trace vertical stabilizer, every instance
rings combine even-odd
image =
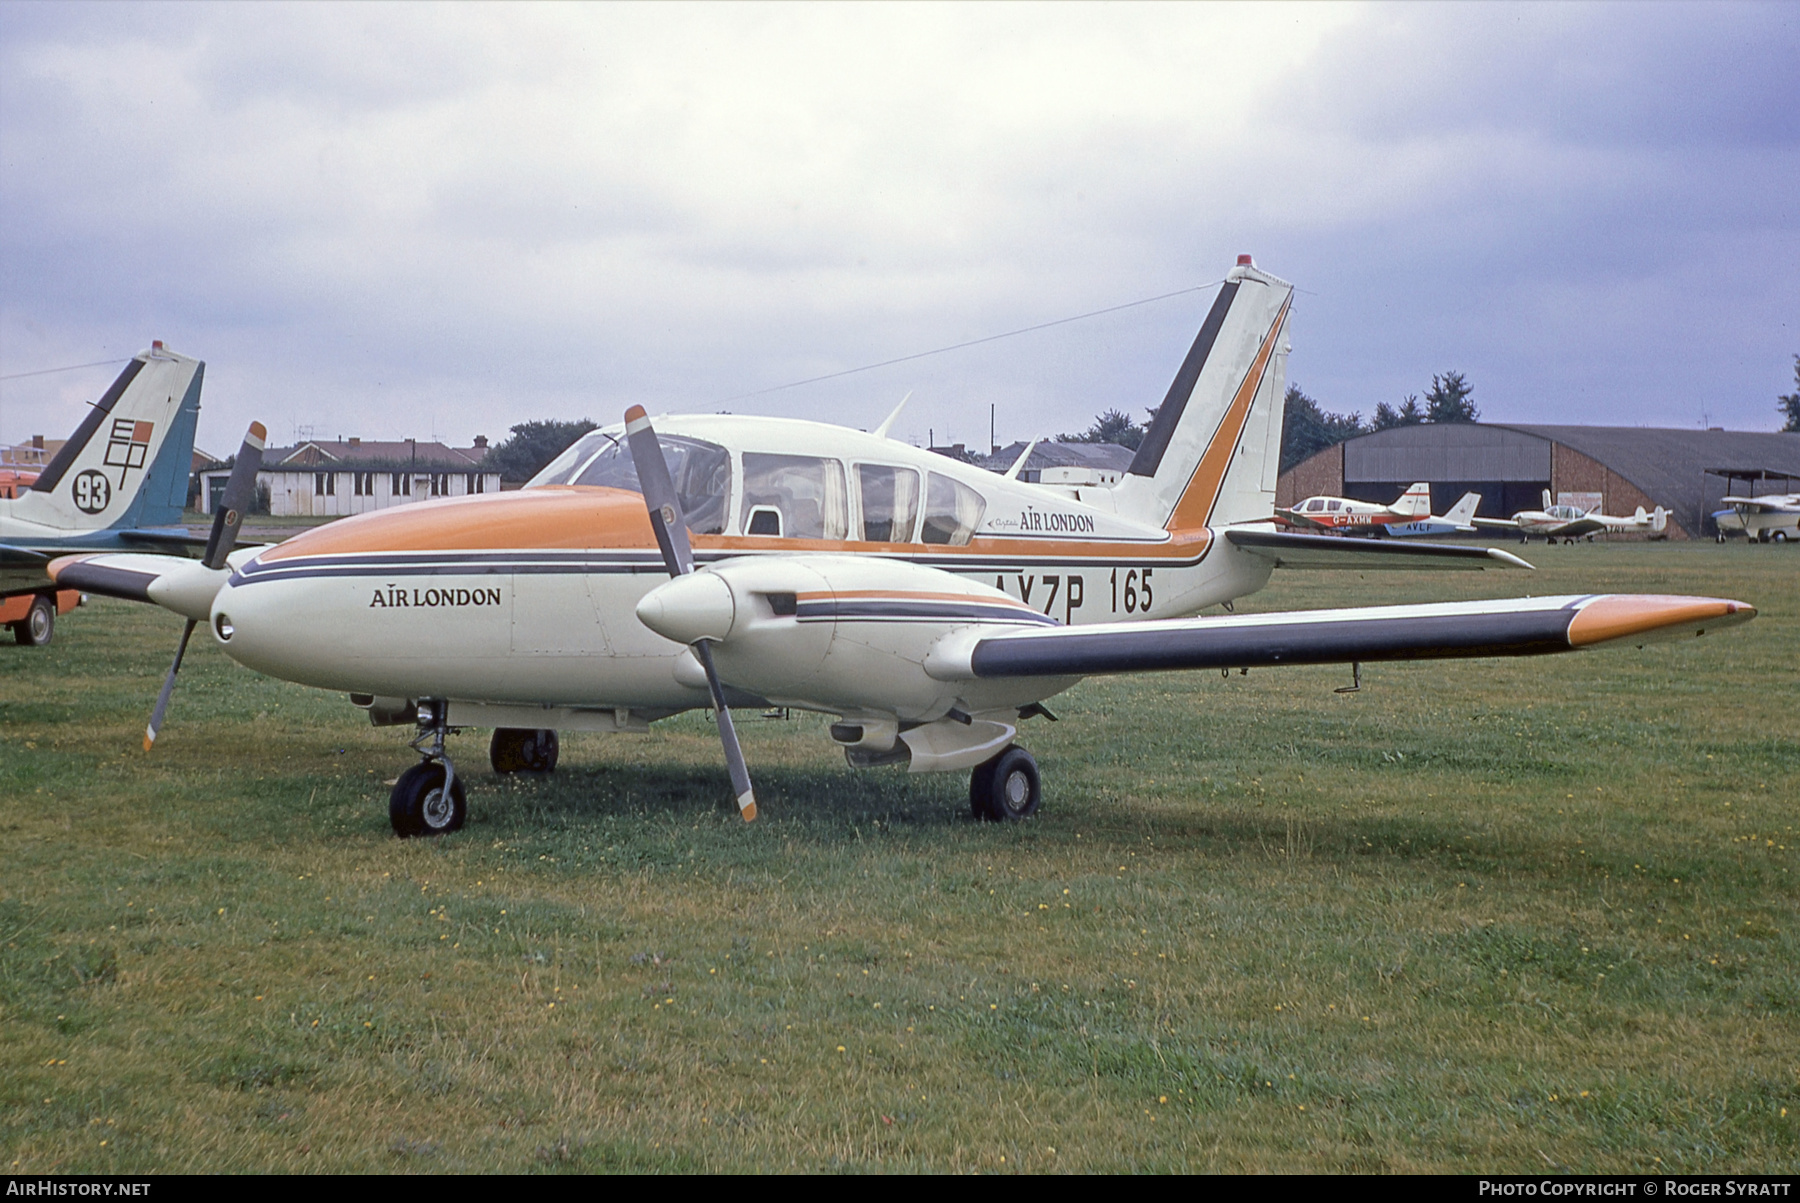
[[[1266,519],[1272,511],[1281,450],[1288,320],[1293,286],[1254,267],[1249,256],[1240,256],[1239,263],[1228,275],[1124,478],[1112,490],[1120,512],[1169,529],[1187,529]]]
[[[157,343],[130,361],[28,491],[13,504],[12,516],[58,530],[71,532],[166,525],[179,522],[186,501],[204,367],[202,362],[170,352]]]
[[[1472,523],[1482,496],[1477,492],[1470,491],[1464,494],[1457,504],[1444,516],[1445,520],[1459,527],[1472,528]]]
[[[1427,518],[1431,516],[1431,501],[1429,484],[1425,482],[1418,482],[1411,485],[1389,509],[1396,514],[1411,519]]]

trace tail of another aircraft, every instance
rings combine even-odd
[[[130,361],[26,493],[12,503],[12,516],[61,531],[75,532],[113,528],[139,528],[178,523],[186,501],[204,367],[202,362],[169,352],[159,342]]]
[[[1426,518],[1431,515],[1431,501],[1429,483],[1419,482],[1411,485],[1389,509],[1400,516],[1416,519]]]
[[[1173,530],[1263,520],[1272,512],[1281,452],[1288,322],[1293,286],[1254,267],[1248,256],[1243,256],[1228,275],[1124,478],[1112,491],[1120,513]]]
[[[1459,526],[1470,526],[1481,499],[1480,493],[1468,491],[1444,517],[1447,521]]]

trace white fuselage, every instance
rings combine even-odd
[[[251,555],[233,556],[236,571],[211,605],[214,633],[231,630],[223,648],[239,662],[272,676],[348,693],[400,698],[445,697],[473,702],[668,712],[708,704],[704,682],[688,670],[688,649],[650,631],[635,614],[643,595],[668,580],[639,494],[617,487],[541,482],[583,479],[583,460],[607,453],[605,431],[556,462],[521,492],[431,502],[342,520]],[[1011,480],[892,440],[821,424],[782,419],[717,416],[658,419],[659,435],[716,448],[730,461],[708,478],[715,496],[688,503],[696,562],[702,566],[756,556],[864,558],[941,570],[967,582],[964,591],[998,590],[1059,624],[1080,624],[1181,616],[1253,591],[1266,583],[1270,563],[1242,553],[1204,529],[1170,532],[1113,513],[1110,489],[1058,488]],[[931,641],[971,623],[939,615],[885,653],[918,661]],[[806,528],[791,535],[747,535],[758,511],[772,512],[766,524]],[[899,704],[928,712],[939,699]],[[1016,687],[1048,696],[1036,681]]]

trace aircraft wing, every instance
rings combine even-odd
[[[1074,627],[1040,627],[972,638],[941,652],[933,676],[962,675],[973,678],[1080,676],[1149,671],[1531,655],[1566,652],[1606,644],[1629,644],[1699,635],[1755,617],[1754,607],[1726,599],[1648,595],[1588,595],[1309,611],[1294,611]]]
[[[204,534],[194,534],[180,528],[170,529],[129,529],[116,531],[118,538],[125,542],[135,544],[141,543],[156,547],[166,546],[175,549],[188,547],[203,548],[207,545],[209,536]]]
[[[42,565],[50,558],[46,554],[29,548],[6,544],[0,544],[0,563]]]
[[[1236,529],[1225,532],[1225,538],[1241,551],[1272,560],[1280,568],[1347,568],[1363,570],[1485,569],[1500,567],[1534,568],[1529,562],[1497,548],[1451,544],[1427,544],[1294,533]]]

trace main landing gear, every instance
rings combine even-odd
[[[49,645],[53,637],[56,613],[55,596],[41,594],[34,597],[25,617],[11,626],[17,643],[26,646],[40,647]]]
[[[1041,782],[1035,759],[1023,748],[1015,744],[1008,747],[997,756],[974,769],[970,781],[971,811],[976,818],[996,822],[1027,818],[1037,812],[1041,799]]]
[[[421,763],[399,775],[390,795],[390,820],[397,837],[446,834],[460,829],[466,820],[467,810],[465,789],[445,751],[447,707],[442,700],[421,700],[417,707],[419,733],[409,744],[424,757]]]

